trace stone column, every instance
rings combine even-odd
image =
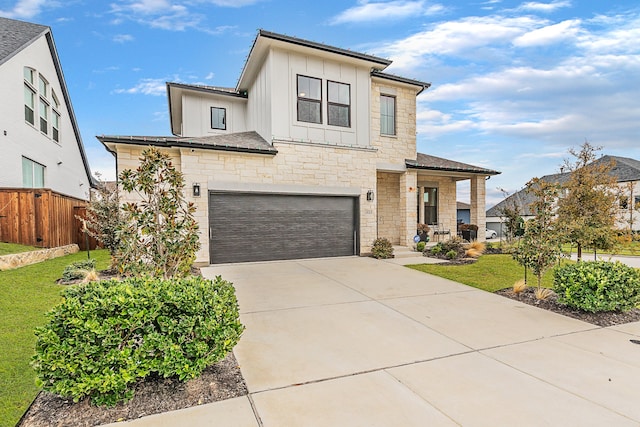
[[[417,181],[417,172],[414,170],[408,170],[400,176],[400,183],[399,187],[400,197],[401,223],[401,228],[400,243],[404,246],[411,246],[416,232],[417,215],[415,205],[416,201]]]
[[[470,191],[471,195],[470,222],[478,226],[477,241],[485,241],[486,215],[486,189],[485,176],[476,176],[471,179]]]

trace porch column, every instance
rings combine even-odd
[[[411,246],[416,232],[417,215],[415,205],[416,201],[417,181],[417,172],[410,169],[400,176],[399,183],[400,201],[399,205],[401,215],[400,244],[404,246]]]
[[[486,215],[486,189],[485,176],[476,176],[471,178],[470,187],[470,200],[471,204],[470,213],[470,223],[478,225],[477,241],[485,241]]]
[[[417,219],[417,223],[423,223],[424,221],[425,216],[424,207],[424,187],[420,186],[416,186],[418,194],[417,198],[418,200],[418,209],[417,213],[418,217]]]

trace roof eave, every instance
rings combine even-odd
[[[411,169],[426,170],[438,171],[447,172],[457,172],[461,173],[478,175],[489,176],[493,176],[501,174],[501,172],[492,170],[478,170],[459,168],[451,168],[432,166],[421,165],[416,162],[406,160],[406,167]]]
[[[200,149],[218,151],[238,152],[245,153],[271,155],[275,155],[279,152],[275,148],[271,150],[243,147],[218,145],[214,145],[187,141],[172,141],[156,139],[134,139],[136,138],[125,139],[117,137],[103,136],[95,136],[111,153],[115,151],[106,144],[119,144],[145,146],[151,146],[167,148],[181,148]]]

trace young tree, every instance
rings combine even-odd
[[[574,162],[565,161],[565,168],[570,174],[568,181],[563,185],[561,196],[558,201],[557,216],[563,231],[563,241],[577,246],[578,260],[582,260],[582,247],[592,247],[596,249],[610,249],[615,243],[615,223],[618,213],[619,201],[618,194],[619,190],[615,177],[610,174],[613,167],[611,162],[597,162],[596,152],[601,149],[585,142],[578,151],[572,148],[568,152],[575,158]]]
[[[525,223],[525,231],[513,256],[516,261],[526,268],[530,268],[536,276],[538,292],[541,288],[542,274],[557,261],[561,254],[561,249],[555,216],[554,207],[559,191],[559,186],[534,177],[526,186],[526,191],[534,195],[536,200],[529,206],[536,216]]]
[[[87,233],[101,243],[110,253],[113,259],[119,243],[119,238],[117,231],[120,226],[122,220],[120,211],[118,191],[117,185],[113,182],[106,182],[102,180],[100,174],[96,173],[98,184],[96,189],[93,193],[86,210],[86,218],[77,217],[83,222],[86,227]]]
[[[135,192],[141,201],[125,203],[122,208],[123,222],[119,232],[120,242],[116,256],[119,271],[125,275],[136,274],[147,274],[161,278],[182,277],[188,275],[196,253],[200,246],[198,236],[198,225],[193,216],[195,205],[186,202],[183,191],[184,187],[184,179],[182,173],[176,170],[172,164],[169,155],[153,148],[143,150],[140,166],[135,170],[124,170],[119,177],[122,189],[130,193]]]

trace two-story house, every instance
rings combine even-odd
[[[456,232],[456,181],[471,180],[471,220],[484,228],[485,196],[485,178],[498,172],[416,153],[416,96],[429,87],[429,83],[401,77],[383,72],[392,62],[378,57],[261,30],[255,40],[236,87],[232,89],[167,82],[172,137],[104,136],[97,137],[117,158],[118,171],[137,166],[141,151],[148,145],[161,147],[170,153],[187,181],[188,199],[196,204],[202,245],[196,261],[216,263],[354,255],[368,253],[375,237],[386,237],[397,245],[412,245],[417,222],[426,222]]]
[[[88,199],[92,181],[91,174],[50,27],[0,17],[0,144],[2,151],[0,158],[0,188],[48,188],[64,195],[84,200]]]

